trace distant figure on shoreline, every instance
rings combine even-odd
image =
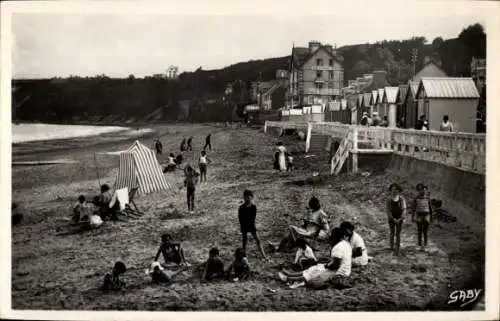
[[[193,138],[192,136],[188,138],[187,142],[187,146],[186,150],[188,151],[192,151],[192,142]]]
[[[208,134],[206,137],[205,141],[206,141],[205,145],[203,149],[204,151],[208,147],[210,151],[212,150],[211,139],[211,134]]]
[[[163,148],[162,143],[158,140],[160,139],[156,139],[155,144],[155,148],[158,155],[161,155],[162,153]]]
[[[186,138],[184,137],[181,143],[180,147],[180,151],[183,152],[186,150]]]

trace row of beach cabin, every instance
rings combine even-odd
[[[352,124],[359,124],[364,113],[371,117],[376,113],[382,118],[387,117],[389,127],[415,128],[418,119],[424,115],[430,126],[430,130],[439,130],[443,115],[448,115],[457,131],[472,133],[476,132],[476,125],[477,111],[480,95],[472,78],[434,77],[423,77],[417,82],[410,81],[407,85],[389,86],[365,93],[350,95],[338,102],[333,102],[323,105],[309,106],[296,109],[286,109],[281,112],[281,119],[292,121],[334,121]]]

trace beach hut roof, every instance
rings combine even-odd
[[[399,87],[385,87],[382,101],[386,103],[393,104],[395,104],[397,101],[398,97]]]
[[[476,99],[480,97],[479,93],[473,80],[467,77],[462,78],[442,77],[429,77],[427,78],[422,78],[417,90],[417,97],[434,98],[470,99]]]

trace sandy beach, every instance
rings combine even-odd
[[[12,309],[68,310],[164,310],[301,311],[343,311],[446,310],[449,292],[457,289],[475,287],[483,288],[482,269],[484,265],[484,233],[475,232],[459,221],[455,223],[438,222],[431,227],[429,248],[425,251],[417,250],[416,226],[409,219],[404,223],[402,235],[402,256],[395,258],[388,249],[388,228],[384,211],[384,202],[389,184],[397,180],[403,187],[408,198],[412,196],[415,182],[382,172],[373,172],[368,177],[343,175],[336,177],[327,176],[327,155],[305,158],[299,153],[295,158],[297,170],[291,173],[276,173],[272,168],[272,158],[277,138],[255,129],[226,129],[203,125],[159,125],[140,142],[152,147],[154,137],[160,136],[165,150],[159,161],[165,163],[169,152],[178,153],[182,137],[194,136],[194,151],[185,153],[185,161],[193,163],[204,144],[204,137],[211,132],[214,150],[208,155],[212,162],[208,169],[208,183],[197,186],[195,214],[188,214],[185,202],[185,191],[177,191],[183,179],[181,171],[165,174],[176,189],[137,197],[136,203],[146,214],[136,219],[117,223],[107,222],[100,229],[80,234],[57,236],[69,226],[61,218],[68,215],[78,196],[83,194],[90,198],[98,193],[99,182],[113,185],[117,172],[118,160],[116,156],[99,155],[96,167],[94,153],[126,149],[135,138],[119,140],[115,132],[98,137],[74,138],[60,142],[53,141],[25,143],[13,147],[13,157],[21,160],[63,158],[75,159],[79,163],[29,167],[13,167],[12,172],[12,186],[13,200],[19,203],[25,221],[12,229]],[[333,289],[317,291],[303,288],[291,289],[277,279],[276,275],[282,264],[293,260],[295,252],[270,254],[271,262],[261,260],[255,243],[250,238],[247,254],[253,272],[250,280],[243,283],[224,282],[201,284],[199,278],[190,271],[179,275],[170,286],[153,285],[144,273],[155,256],[162,232],[168,232],[183,245],[187,260],[194,266],[206,260],[210,246],[218,246],[225,265],[229,264],[234,250],[241,245],[237,214],[243,191],[248,188],[254,190],[257,209],[257,228],[263,242],[280,240],[289,224],[298,224],[305,211],[306,202],[313,194],[319,198],[326,213],[331,214],[331,225],[337,225],[346,220],[354,222],[358,233],[364,238],[373,261],[364,269],[354,269],[352,275],[353,288],[341,291]],[[124,276],[128,288],[118,295],[100,293],[98,289],[103,277],[118,259],[124,261],[128,269]],[[179,210],[179,215],[171,217],[165,214],[170,203]],[[325,244],[316,255],[327,258],[329,249]],[[293,146],[298,143],[289,138],[284,138],[285,146]],[[312,180],[312,172],[320,172],[319,176]]]

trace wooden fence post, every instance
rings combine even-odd
[[[312,132],[312,125],[309,121],[307,124],[306,147],[305,150],[306,153],[308,153],[310,148],[310,144]]]
[[[356,174],[358,171],[358,131],[357,127],[353,127],[351,134],[352,138],[352,145],[353,143],[352,150],[352,173]]]

